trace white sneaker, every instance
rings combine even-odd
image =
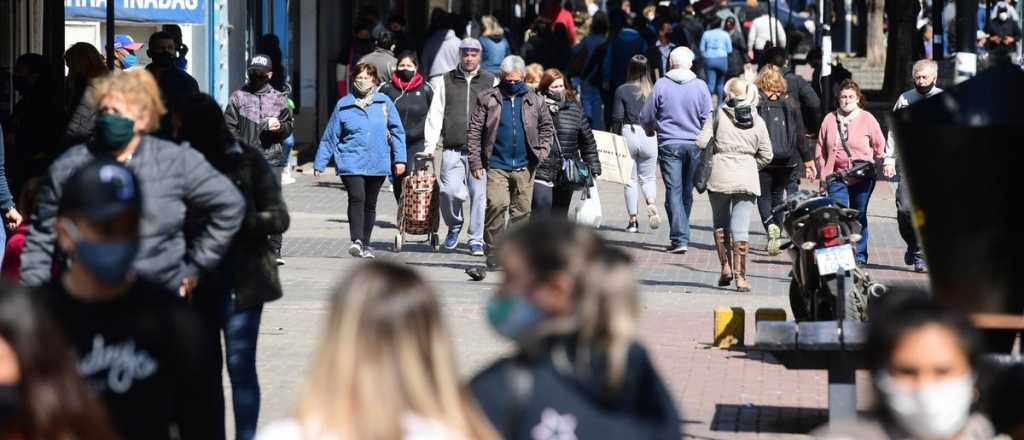
[[[291,184],[296,182],[295,178],[291,176],[290,172],[286,172],[282,174],[281,179],[281,183],[282,185],[286,185]]]
[[[373,253],[371,248],[368,246],[364,246],[361,253],[360,257],[364,259],[375,259],[375,257]]]
[[[659,228],[661,224],[661,218],[658,213],[657,207],[653,204],[648,204],[647,208],[649,219],[649,225],[652,230],[655,230]]]
[[[352,242],[348,250],[349,255],[357,258],[361,258],[363,253],[363,245],[359,240],[355,240],[357,241]]]
[[[276,259],[276,263],[278,266],[282,266],[286,264],[285,260],[283,258],[279,257],[277,258]]]

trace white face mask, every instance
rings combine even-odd
[[[917,439],[943,439],[952,437],[961,430],[968,417],[974,394],[974,377],[969,374],[963,377],[921,387],[915,390],[908,389],[894,382],[886,372],[876,373],[876,384],[881,392],[884,401],[901,427]]]
[[[851,101],[840,105],[840,110],[845,113],[847,114],[851,113],[859,108],[859,104],[855,101]]]
[[[1004,12],[1002,12],[998,14],[998,16],[999,20],[1004,21],[1006,21],[1008,18],[1008,13]]]

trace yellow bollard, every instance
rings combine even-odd
[[[787,321],[787,315],[785,310],[780,308],[758,308],[755,313],[755,330],[757,323],[764,321]]]
[[[714,312],[714,346],[721,348],[728,348],[735,345],[743,346],[744,340],[745,315],[743,309],[739,307],[717,307]]]

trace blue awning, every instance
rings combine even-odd
[[[200,24],[205,23],[206,13],[206,0],[113,0],[115,4],[115,20],[119,21],[149,23]],[[65,20],[102,21],[106,20],[106,0],[65,0]]]

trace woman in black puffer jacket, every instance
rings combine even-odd
[[[397,67],[391,78],[390,82],[382,86],[380,92],[391,98],[395,105],[405,130],[406,156],[409,167],[408,172],[395,177],[393,188],[396,201],[400,201],[403,189],[404,178],[412,174],[420,164],[416,159],[416,155],[424,151],[424,129],[426,117],[433,97],[433,90],[428,81],[417,72],[418,62],[415,52],[405,51],[399,54]]]
[[[558,69],[548,69],[544,73],[537,91],[544,96],[551,112],[556,132],[556,138],[552,144],[549,158],[539,165],[536,171],[532,207],[533,215],[543,215],[550,214],[567,216],[574,189],[559,184],[563,159],[580,158],[588,165],[594,177],[601,173],[601,166],[594,137],[589,123],[584,114],[575,92],[565,76]]]

